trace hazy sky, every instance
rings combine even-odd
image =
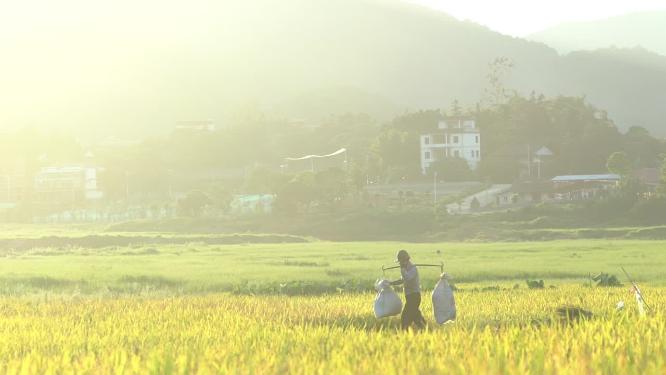
[[[517,36],[523,36],[563,22],[592,20],[606,18],[632,12],[651,10],[666,10],[666,0],[531,0],[410,0],[412,1],[440,9],[460,19],[467,19],[484,25],[494,30],[507,34]]]
[[[302,8],[283,6],[288,0],[0,0],[0,115],[0,126],[37,126],[43,124],[65,124],[73,127],[85,124],[141,124],[147,121],[166,123],[198,116],[213,117],[222,102],[230,108],[236,100],[242,102],[261,97],[281,98],[285,96],[283,82],[290,82],[294,92],[335,85],[360,71],[354,59],[342,60],[347,68],[339,68],[340,77],[329,76],[311,68],[317,63],[306,59],[293,62],[290,54],[282,54],[284,60],[274,61],[270,50],[255,47],[281,33],[299,32],[303,24],[316,30],[318,26],[307,22],[311,6],[354,3],[361,0],[322,0],[316,3],[305,0],[296,2]],[[469,19],[506,34],[522,35],[565,21],[600,18],[647,9],[666,9],[666,0],[375,0],[381,2],[413,1],[439,9],[461,19]],[[274,46],[299,53],[307,46],[285,40],[275,40]],[[352,33],[363,28],[339,27],[333,29]],[[303,21],[271,24],[272,18]],[[329,48],[321,51],[334,57],[337,49]],[[280,66],[280,70],[268,69],[267,61]],[[325,44],[306,38],[315,47]],[[314,20],[327,13],[315,12]]]

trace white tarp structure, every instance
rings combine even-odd
[[[378,293],[376,296],[374,304],[374,312],[377,319],[400,314],[402,309],[402,302],[400,298],[390,285],[389,280],[378,280],[374,286]]]
[[[342,148],[330,154],[324,155],[309,155],[301,157],[296,158],[292,158],[288,157],[284,160],[291,161],[296,161],[313,159],[322,158],[326,158],[335,156],[340,155],[348,151],[344,148]]]
[[[435,319],[438,324],[443,324],[449,321],[455,320],[456,316],[456,306],[452,288],[451,287],[446,279],[447,275],[442,275],[442,276],[434,289],[432,293],[432,302]]]

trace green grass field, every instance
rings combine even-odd
[[[544,279],[547,284],[586,283],[589,275],[604,272],[624,278],[619,267],[624,266],[636,280],[658,286],[666,284],[666,241],[632,240],[564,240],[540,242],[497,243],[422,243],[376,242],[327,242],[224,244],[225,237],[145,233],[135,233],[127,240],[134,243],[113,242],[124,233],[103,233],[83,227],[68,232],[60,228],[39,232],[17,229],[13,238],[10,230],[4,230],[0,238],[5,241],[5,247],[0,249],[0,294],[21,294],[42,291],[93,294],[103,292],[122,293],[165,292],[170,293],[215,292],[232,291],[254,293],[287,292],[293,294],[302,294],[349,290],[370,290],[374,280],[382,276],[381,265],[392,265],[395,252],[402,248],[408,249],[417,263],[443,263],[457,284],[510,285],[529,279]],[[424,268],[421,272],[424,285],[428,287],[433,285],[439,273],[438,268]],[[87,247],[76,243],[70,244],[62,239],[82,237],[96,233],[95,246]],[[33,238],[43,239],[30,245],[20,241]],[[398,277],[395,270],[384,275],[390,278]],[[56,247],[47,246],[50,241],[60,243]]]

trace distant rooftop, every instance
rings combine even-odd
[[[76,165],[71,165],[73,166],[51,167],[44,167],[40,169],[40,173],[43,174],[52,174],[73,173],[79,173],[83,171],[84,171],[85,167],[80,166]]]
[[[536,156],[552,156],[553,154],[553,152],[548,148],[545,146],[540,147],[535,153]]]
[[[212,120],[193,120],[189,121],[179,121],[176,126],[176,130],[197,131],[205,131],[212,132],[216,130],[216,127]]]
[[[589,181],[616,181],[620,180],[620,176],[616,174],[597,174],[593,175],[566,175],[558,176],[554,177],[551,181],[556,182],[566,182]]]

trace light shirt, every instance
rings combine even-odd
[[[417,267],[410,262],[406,267],[401,267],[400,269],[402,277],[403,282],[403,286],[405,295],[416,293],[420,293],[420,282]]]

